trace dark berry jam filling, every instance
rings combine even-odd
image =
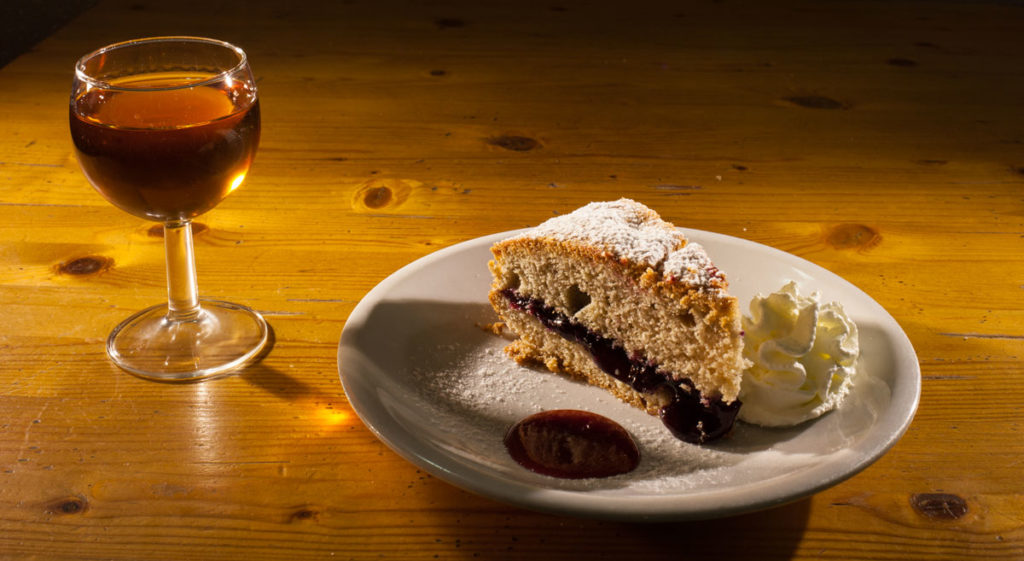
[[[542,301],[521,295],[513,289],[506,289],[501,292],[513,309],[524,311],[539,320],[544,326],[570,341],[582,345],[592,356],[596,365],[607,374],[627,384],[639,393],[653,393],[664,388],[671,392],[672,400],[660,410],[660,418],[676,437],[687,442],[700,444],[720,438],[731,430],[741,404],[739,399],[727,404],[720,399],[708,399],[702,396],[689,380],[673,381],[670,375],[658,369],[657,365],[648,362],[639,356],[631,356],[612,340],[597,334],[546,305]]]

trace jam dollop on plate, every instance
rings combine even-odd
[[[641,453],[629,432],[616,422],[597,414],[580,410],[561,409],[545,411],[526,417],[510,428],[504,439],[505,446],[513,459],[529,470],[548,476],[570,479],[601,478],[627,473],[635,469],[639,463]]]

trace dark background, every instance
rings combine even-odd
[[[86,9],[94,5],[97,0],[2,0],[0,4],[0,67],[5,66],[19,55],[27,51]]]

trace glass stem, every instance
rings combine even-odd
[[[191,223],[187,221],[169,222],[164,224],[164,234],[168,291],[168,319],[172,321],[188,321],[197,317],[200,311],[195,263],[194,258]]]

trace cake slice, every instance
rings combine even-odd
[[[726,277],[714,266],[702,246],[687,241],[681,232],[646,206],[626,198],[610,202],[591,203],[567,215],[555,217],[530,230],[494,244],[489,266],[494,278],[488,299],[504,323],[518,337],[505,349],[517,362],[542,364],[552,371],[580,378],[653,415],[659,415],[676,437],[699,444],[727,435],[740,408],[738,397],[744,367],[740,312],[736,299],[728,295]]]

